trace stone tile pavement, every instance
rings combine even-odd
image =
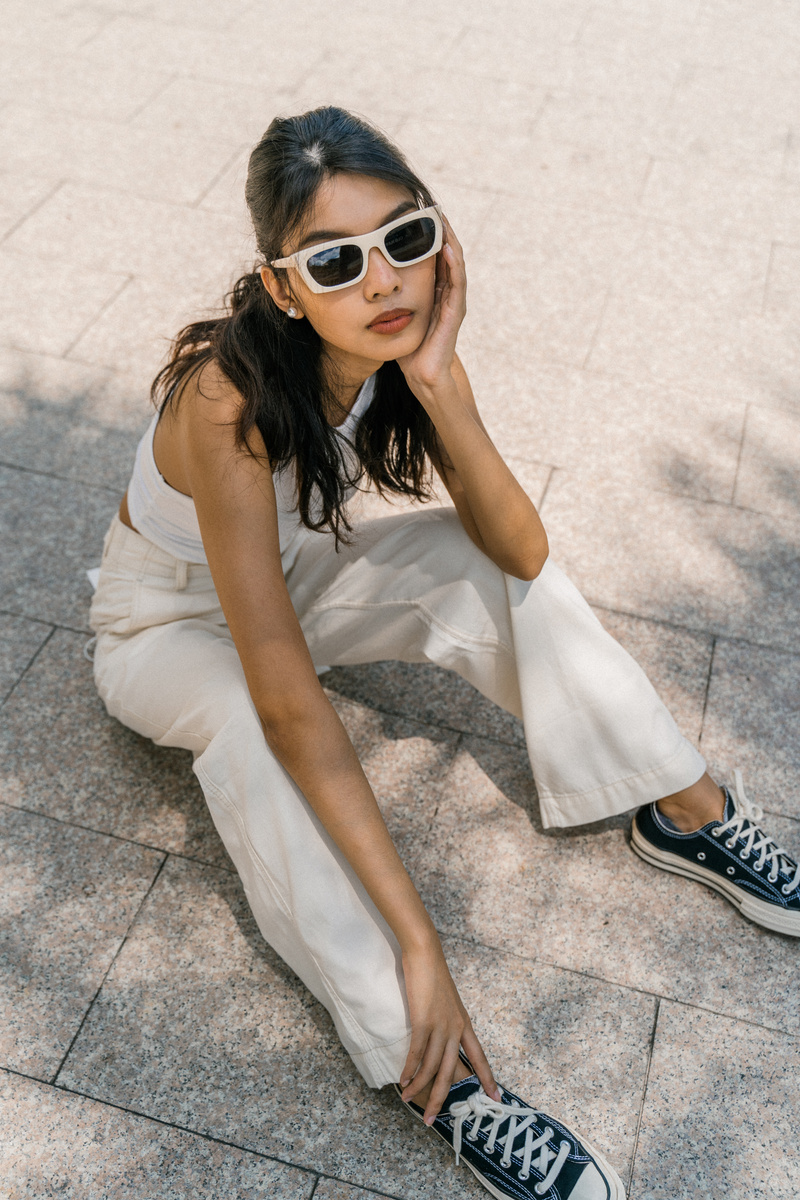
[[[182,752],[156,749],[105,716],[85,662],[88,581],[147,418],[147,385],[179,323],[214,306],[253,252],[241,198],[247,150],[275,113],[333,101],[366,113],[397,137],[439,195],[466,245],[472,292],[462,345],[489,427],[543,513],[554,551],[614,633],[638,657],[716,772],[740,766],[779,837],[800,850],[800,342],[800,26],[791,0],[407,0],[400,8],[353,0],[97,0],[5,0],[0,65],[0,478],[3,534],[0,591],[0,807],[3,909],[0,1197],[336,1200],[473,1198],[485,1193],[384,1094],[370,1093],[354,1074],[325,1013],[261,940]],[[798,945],[744,923],[718,896],[652,871],[627,850],[625,818],[555,835],[542,832],[518,724],[450,675],[429,668],[384,664],[333,671],[327,679],[407,861],[445,938],[454,972],[502,1078],[583,1128],[624,1175],[633,1200],[785,1200],[800,1193]]]

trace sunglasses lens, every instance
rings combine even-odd
[[[427,216],[408,221],[392,230],[386,235],[385,242],[386,250],[396,263],[408,263],[419,259],[430,253],[436,241],[436,225],[432,218]]]
[[[358,246],[344,245],[323,250],[307,259],[306,266],[311,276],[319,285],[330,288],[351,282],[357,278],[361,271],[363,263],[362,251]]]

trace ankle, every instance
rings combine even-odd
[[[658,800],[656,807],[661,814],[666,817],[682,832],[686,833],[694,831],[713,821],[721,821],[725,807],[725,794],[707,773],[697,783],[688,788]]]

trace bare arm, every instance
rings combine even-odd
[[[487,1092],[495,1089],[493,1078],[448,971],[436,930],[398,855],[350,739],[319,682],[285,583],[280,558],[275,494],[266,454],[256,459],[235,445],[233,426],[239,400],[230,384],[205,380],[202,389],[188,388],[181,402],[180,453],[188,486],[193,496],[212,575],[269,746],[302,791],[332,839],[342,851],[401,945],[412,1020],[412,1049],[402,1077],[415,1080],[405,1094],[410,1097],[435,1078],[428,1106],[431,1116],[444,1099],[461,1042],[474,1061]]]
[[[470,537],[503,571],[522,579],[534,579],[548,556],[547,535],[534,505],[525,493],[491,441],[480,418],[468,377],[455,352],[456,337],[466,311],[466,275],[460,246],[448,224],[447,241],[438,265],[435,303],[429,331],[417,352],[399,361],[412,390],[431,418],[438,434],[439,450],[435,465]]]

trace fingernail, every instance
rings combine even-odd
[[[428,1126],[432,1126],[435,1119],[435,1115],[433,1115],[424,1117],[424,1123]]]
[[[500,1091],[497,1087],[493,1094],[492,1098],[498,1102],[502,1102],[502,1096]]]
[[[405,1089],[409,1084],[410,1083],[410,1079],[406,1078],[405,1079],[401,1079],[400,1084],[401,1087]]]

